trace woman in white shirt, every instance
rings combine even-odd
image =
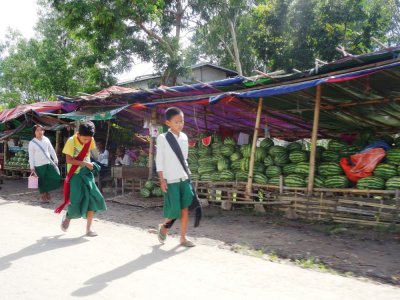
[[[58,188],[61,186],[61,177],[57,168],[58,160],[54,149],[49,139],[44,136],[44,128],[40,125],[34,125],[32,130],[33,138],[29,144],[29,162],[31,171],[39,177],[39,190],[42,202],[48,203],[50,200],[49,192]]]
[[[124,149],[122,148],[117,148],[116,153],[117,157],[115,161],[115,165],[123,165],[127,166],[131,165],[132,162],[131,159],[128,154],[126,154]]]

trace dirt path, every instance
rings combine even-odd
[[[190,228],[190,235],[196,238],[199,244],[219,247],[257,256],[268,254],[268,260],[286,262],[291,261],[302,266],[322,269],[326,269],[350,276],[368,278],[376,281],[400,285],[400,233],[391,233],[386,230],[371,229],[365,230],[358,229],[353,226],[346,227],[329,224],[313,224],[301,222],[288,221],[271,215],[257,216],[250,212],[240,211],[222,211],[217,208],[206,208],[202,225],[196,229]],[[123,224],[140,228],[151,232],[159,222],[162,214],[160,208],[145,208],[111,202],[109,200],[107,212],[98,216],[99,219],[109,221],[116,224]],[[61,200],[61,190],[53,195],[53,202],[49,205],[40,205],[37,194],[26,189],[26,180],[6,180],[0,193],[0,197],[9,201],[16,201],[51,209]],[[171,232],[177,234],[179,223]]]

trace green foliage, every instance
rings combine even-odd
[[[102,68],[96,64],[90,64],[90,51],[86,42],[78,42],[71,40],[58,22],[54,11],[43,5],[40,17],[35,29],[36,37],[28,40],[15,32],[10,32],[3,46],[3,58],[0,62],[0,98],[9,107],[13,107],[19,104],[47,100],[54,100],[57,95],[75,95],[79,92],[91,93],[97,91],[113,82],[113,78]]]

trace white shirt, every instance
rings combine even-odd
[[[30,140],[28,148],[29,150],[29,160],[30,168],[34,170],[34,167],[45,165],[50,163],[49,156],[53,159],[54,163],[58,164],[58,159],[56,155],[55,151],[50,141],[47,137],[43,136],[41,141],[36,138],[34,138],[35,142],[36,142],[45,150],[46,154],[46,156],[43,152],[38,145],[31,141]]]
[[[131,157],[130,159],[129,155],[125,154],[123,158],[117,157],[115,161],[115,164],[125,165],[127,166],[131,165]]]
[[[104,152],[100,153],[98,157],[98,161],[102,164],[104,165],[108,165],[109,155],[109,154],[108,150],[104,150]]]
[[[167,183],[173,183],[188,179],[188,176],[185,171],[175,153],[172,149],[167,140],[165,134],[160,134],[157,138],[157,147],[156,164],[157,172],[163,172],[163,176]],[[176,139],[182,151],[185,162],[187,167],[188,147],[188,138],[185,133],[181,132],[179,136],[173,135]]]

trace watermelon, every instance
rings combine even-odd
[[[271,185],[275,186],[279,186],[280,182],[280,177],[273,177],[268,179],[268,184]]]
[[[323,152],[321,156],[322,160],[322,161],[327,162],[339,162],[340,158],[340,153],[337,151],[329,150],[327,150]]]
[[[400,190],[400,176],[394,176],[396,177],[389,178],[386,182],[385,186],[387,190]]]
[[[375,176],[371,176],[363,178],[362,178],[357,181],[357,188],[360,189],[384,189],[385,187],[385,180],[379,177]]]
[[[282,174],[282,172],[281,167],[277,166],[270,166],[266,169],[265,173],[268,178],[276,177]]]
[[[270,148],[270,147],[274,146],[274,144],[273,140],[269,138],[267,138],[263,139],[260,143],[260,147],[266,148]]]
[[[243,171],[238,171],[235,176],[236,180],[240,182],[246,182],[248,179],[248,173]]]
[[[324,183],[325,187],[330,188],[346,188],[348,187],[350,183],[347,177],[346,176],[337,175],[333,176],[327,177]]]
[[[241,159],[241,170],[246,172],[249,171],[249,166],[250,158],[244,157],[245,158]]]
[[[216,171],[216,167],[213,165],[200,165],[198,169],[199,170],[197,170],[200,175],[209,174],[210,174]]]
[[[235,171],[237,171],[241,170],[241,160],[237,160],[231,163],[231,169]]]
[[[231,137],[227,137],[225,138],[223,143],[226,145],[236,145],[236,141]]]
[[[305,151],[300,150],[297,150],[290,152],[289,156],[289,160],[293,163],[305,162],[308,161],[308,153]]]
[[[217,170],[220,171],[226,170],[229,169],[229,160],[228,160],[224,158],[219,160],[218,159],[217,166]]]
[[[144,185],[144,189],[145,188],[150,191],[155,187],[155,185],[152,181],[148,180],[150,181],[146,181]]]
[[[386,161],[391,164],[396,165],[400,165],[400,149],[394,148],[395,149],[391,149],[386,152]]]
[[[262,175],[265,171],[265,167],[264,164],[259,162],[255,162],[254,165],[254,172],[261,173]]]
[[[308,175],[309,173],[310,168],[308,163],[306,162],[300,162],[295,165],[294,172],[295,174],[304,175]]]
[[[211,154],[211,150],[210,148],[202,147],[200,149],[199,147],[198,154],[201,157],[209,156]]]
[[[249,158],[251,155],[251,145],[244,145],[242,146],[241,146],[240,150],[244,158]]]
[[[223,145],[220,150],[221,154],[227,157],[230,157],[235,151],[235,146],[230,144],[225,144],[227,145]]]
[[[233,181],[235,179],[235,175],[232,171],[226,170],[223,171],[219,174],[221,182],[222,181]]]
[[[279,154],[283,153],[287,153],[288,152],[286,148],[282,146],[273,146],[271,147],[270,147],[268,151],[271,156],[272,158],[273,156],[273,158]]]
[[[262,162],[263,162],[263,161],[267,155],[267,151],[266,149],[261,147],[257,147],[255,153],[255,161]]]
[[[210,173],[211,181],[216,182],[220,181],[221,180],[220,177],[220,172],[215,172],[211,174]]]
[[[341,175],[343,174],[343,170],[339,164],[338,163],[330,162],[324,162],[317,168],[318,172],[319,175],[327,177],[337,175]]]
[[[200,177],[201,181],[212,181],[210,173],[204,173],[206,174],[201,174]]]
[[[196,146],[196,141],[190,141],[189,139],[188,145],[189,143],[189,148],[195,148]]]
[[[266,176],[262,174],[256,173],[255,175],[254,173],[253,179],[255,183],[260,184],[266,184],[268,183],[268,179],[267,176]]]
[[[320,188],[324,187],[324,183],[325,179],[324,177],[317,175],[314,178],[314,187],[316,188]],[[306,185],[308,185],[309,178],[307,177],[309,176],[306,176],[305,181]]]
[[[211,144],[212,136],[208,136],[206,137],[205,137],[201,139],[202,143],[203,146],[206,147],[207,147]]]
[[[230,159],[232,162],[237,161],[241,159],[242,159],[242,154],[239,152],[234,152],[230,157]]]
[[[272,157],[269,155],[267,155],[264,160],[264,165],[267,167],[273,165],[274,165],[274,161]]]
[[[140,191],[140,195],[145,198],[147,198],[151,196],[151,192],[150,190],[146,188],[142,188]]]
[[[290,163],[289,156],[290,155],[286,152],[284,153],[278,153],[273,159],[275,165],[279,166],[283,166],[289,163]]]
[[[384,179],[388,179],[392,177],[394,177],[398,175],[397,168],[395,165],[393,165],[385,163],[380,163],[382,164],[378,164],[374,170],[373,175]]]
[[[285,177],[284,178],[284,185],[290,187],[305,187],[306,185],[305,180],[302,176],[294,174],[292,174]]]
[[[156,187],[152,190],[151,194],[154,196],[159,197],[163,196],[163,193],[160,187]]]
[[[282,167],[282,173],[285,175],[293,174],[295,173],[295,169],[297,164],[288,164]]]
[[[289,144],[288,144],[286,148],[289,150],[287,151],[302,150],[302,145],[298,142],[294,142]]]
[[[347,147],[347,143],[343,142],[345,141],[341,141],[334,139],[333,139],[328,142],[328,150],[337,151],[341,151],[341,150],[346,148]]]

